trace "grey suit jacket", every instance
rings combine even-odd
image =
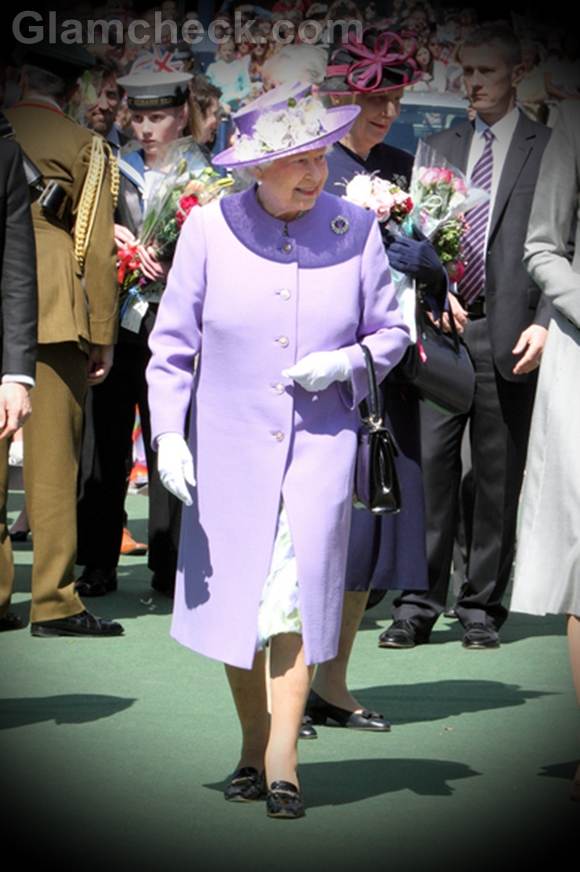
[[[37,292],[35,239],[32,224],[28,187],[22,167],[21,150],[15,142],[0,139],[0,346],[1,374],[34,376],[35,368],[37,337]]]
[[[561,104],[557,121],[550,141],[544,153],[530,219],[525,248],[525,262],[533,279],[538,283],[547,299],[576,326],[580,328],[580,163],[580,107],[576,101],[568,101]]]
[[[531,279],[523,263],[524,246],[529,217],[542,155],[550,136],[550,130],[521,113],[509,148],[499,183],[491,219],[486,256],[486,282],[485,291],[488,325],[494,362],[502,377],[510,381],[522,381],[534,376],[514,376],[512,371],[516,359],[511,352],[522,331],[533,322],[547,326],[549,319],[549,304],[541,298],[540,288]],[[474,129],[473,125],[467,122],[429,138],[428,143],[459,169],[465,172]]]

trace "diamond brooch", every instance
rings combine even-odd
[[[349,223],[347,219],[341,215],[337,215],[331,222],[331,227],[334,233],[341,235],[345,234],[349,229]]]

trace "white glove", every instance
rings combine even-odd
[[[188,485],[193,488],[196,484],[193,459],[186,442],[180,434],[170,432],[162,434],[158,437],[157,462],[160,479],[165,488],[189,507],[193,502],[189,492]]]
[[[8,460],[9,466],[18,467],[23,467],[23,439],[18,440],[12,440],[9,447]]]
[[[349,357],[344,350],[323,352],[314,352],[307,355],[291,367],[282,371],[282,375],[292,379],[307,391],[312,392],[326,389],[329,385],[336,381],[341,382],[347,381],[352,376],[352,369]]]

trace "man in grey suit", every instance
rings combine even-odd
[[[477,186],[489,191],[489,200],[466,215],[469,227],[465,240],[468,257],[466,273],[451,300],[452,314],[472,356],[476,372],[476,388],[472,408],[467,415],[446,415],[424,404],[421,411],[423,467],[426,497],[429,592],[402,594],[395,602],[392,625],[380,636],[380,647],[407,648],[428,640],[434,623],[445,608],[458,510],[462,437],[469,424],[474,482],[472,533],[465,580],[455,610],[464,628],[463,645],[473,650],[499,646],[498,630],[508,615],[502,601],[513,563],[517,506],[524,467],[536,377],[549,319],[548,307],[522,264],[526,231],[542,155],[551,131],[528,118],[515,106],[516,85],[523,71],[519,45],[510,29],[498,23],[480,27],[463,42],[460,55],[467,93],[477,118],[432,137],[428,142]]]
[[[0,393],[0,602],[9,602],[3,591],[11,591],[14,571],[9,536],[6,526],[6,506],[8,471],[8,445],[10,438],[29,416],[31,411],[29,391],[34,384],[36,353],[37,296],[35,242],[31,217],[28,185],[23,172],[21,151],[16,143],[0,138],[0,352],[1,370]],[[22,625],[17,616],[9,611],[8,604],[0,615],[0,631],[16,629]]]

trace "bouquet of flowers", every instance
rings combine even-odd
[[[354,176],[352,180],[345,185],[345,199],[374,212],[384,231],[400,233],[414,211],[414,202],[412,196],[393,183],[374,174],[359,173]],[[415,338],[415,293],[413,284],[409,284],[406,277],[392,269],[397,296],[397,300],[404,321],[410,329],[413,341]]]
[[[466,268],[462,259],[462,240],[467,229],[464,214],[490,197],[485,190],[468,186],[465,176],[425,142],[420,141],[417,152],[410,186],[414,207],[403,226],[404,231],[411,237],[415,228],[431,240],[452,282],[459,282]]]
[[[409,194],[393,183],[381,178],[376,174],[357,173],[345,186],[345,194],[341,195],[348,201],[374,212],[379,222],[386,224],[391,221],[400,225],[413,210],[413,201]]]
[[[419,141],[410,186],[410,195],[413,206],[396,231],[411,237],[419,235],[430,239],[452,282],[458,282],[464,274],[465,268],[462,256],[462,241],[467,229],[464,213],[473,208],[490,196],[485,190],[469,187],[463,174],[425,142]],[[416,292],[415,281],[408,276],[392,269],[398,302],[404,320],[409,328],[413,342],[417,342],[416,311]]]
[[[168,263],[172,260],[182,226],[193,208],[204,205],[219,197],[234,185],[234,177],[220,175],[211,167],[201,151],[191,138],[187,137],[174,143],[164,152],[155,169],[160,172],[160,179],[148,200],[140,239],[135,244],[128,244],[118,251],[117,278],[121,291],[121,324],[129,329],[137,330],[150,302],[158,300],[165,284],[164,280],[152,281],[143,274],[139,251],[141,246],[153,249],[158,260]]]

